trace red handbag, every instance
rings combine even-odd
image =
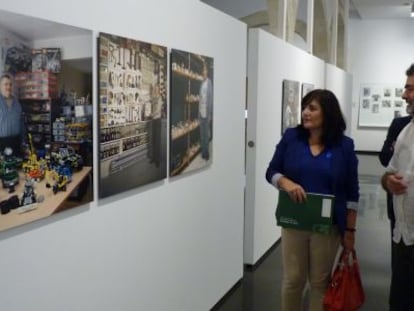
[[[354,250],[348,255],[342,253],[341,258],[336,267],[328,286],[324,299],[325,311],[356,311],[361,307],[365,299],[365,294],[363,289],[357,260],[355,250]]]

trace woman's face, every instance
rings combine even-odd
[[[305,106],[305,107],[302,112],[302,117],[303,127],[306,129],[310,130],[321,129],[323,124],[323,114],[321,106],[315,99]]]
[[[12,94],[12,82],[9,78],[5,77],[0,81],[0,91],[3,97],[4,96],[6,98],[10,98]]]

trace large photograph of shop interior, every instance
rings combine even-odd
[[[92,152],[92,51],[92,31],[11,13],[0,10],[0,19],[4,22],[0,28],[0,126],[0,231],[8,229],[44,218],[68,209],[84,205],[93,199],[92,172],[93,163]],[[65,38],[69,36],[79,38],[79,49],[85,54],[70,55]],[[46,38],[50,29],[54,29],[53,38]],[[52,46],[41,44],[44,42],[53,42]],[[21,27],[21,25],[30,25],[30,27]]]
[[[171,51],[171,83],[170,134],[170,176],[175,176],[198,170],[200,171],[208,167],[212,164],[213,146],[213,116],[214,94],[214,59],[210,57],[175,49]]]
[[[99,180],[99,197],[103,198],[160,180],[166,177],[167,107],[166,99],[167,85],[167,49],[161,46],[108,34],[101,33],[98,40],[99,60],[99,140],[99,157],[100,161]]]

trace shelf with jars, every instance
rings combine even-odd
[[[173,50],[171,54],[171,102],[170,135],[171,139],[170,150],[170,175],[173,176],[178,174],[185,169],[192,160],[200,151],[199,104],[199,92],[201,83],[203,79],[202,74],[204,61],[202,57],[198,55],[177,50]]]
[[[147,122],[143,121],[137,123],[108,127],[100,129],[101,146],[100,157],[101,160],[105,160],[114,156],[121,155],[126,151],[132,149],[136,148],[143,149],[148,143],[148,139]]]

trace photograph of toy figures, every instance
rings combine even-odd
[[[92,178],[89,178],[92,168],[92,108],[90,96],[92,82],[84,87],[82,93],[78,93],[69,85],[75,74],[72,70],[69,78],[64,76],[67,67],[61,64],[59,48],[33,49],[17,42],[16,45],[7,47],[5,57],[0,60],[0,177],[1,181],[0,194],[0,231],[49,216],[62,210],[78,206],[92,200]],[[84,73],[77,73],[84,81]],[[86,80],[92,76],[86,73]]]
[[[166,178],[167,166],[166,160],[167,144],[167,104],[166,100],[167,80],[167,49],[161,46],[108,34],[100,33],[98,42],[99,50],[99,107],[100,133],[99,156],[100,160],[99,171],[99,197],[103,198]]]

